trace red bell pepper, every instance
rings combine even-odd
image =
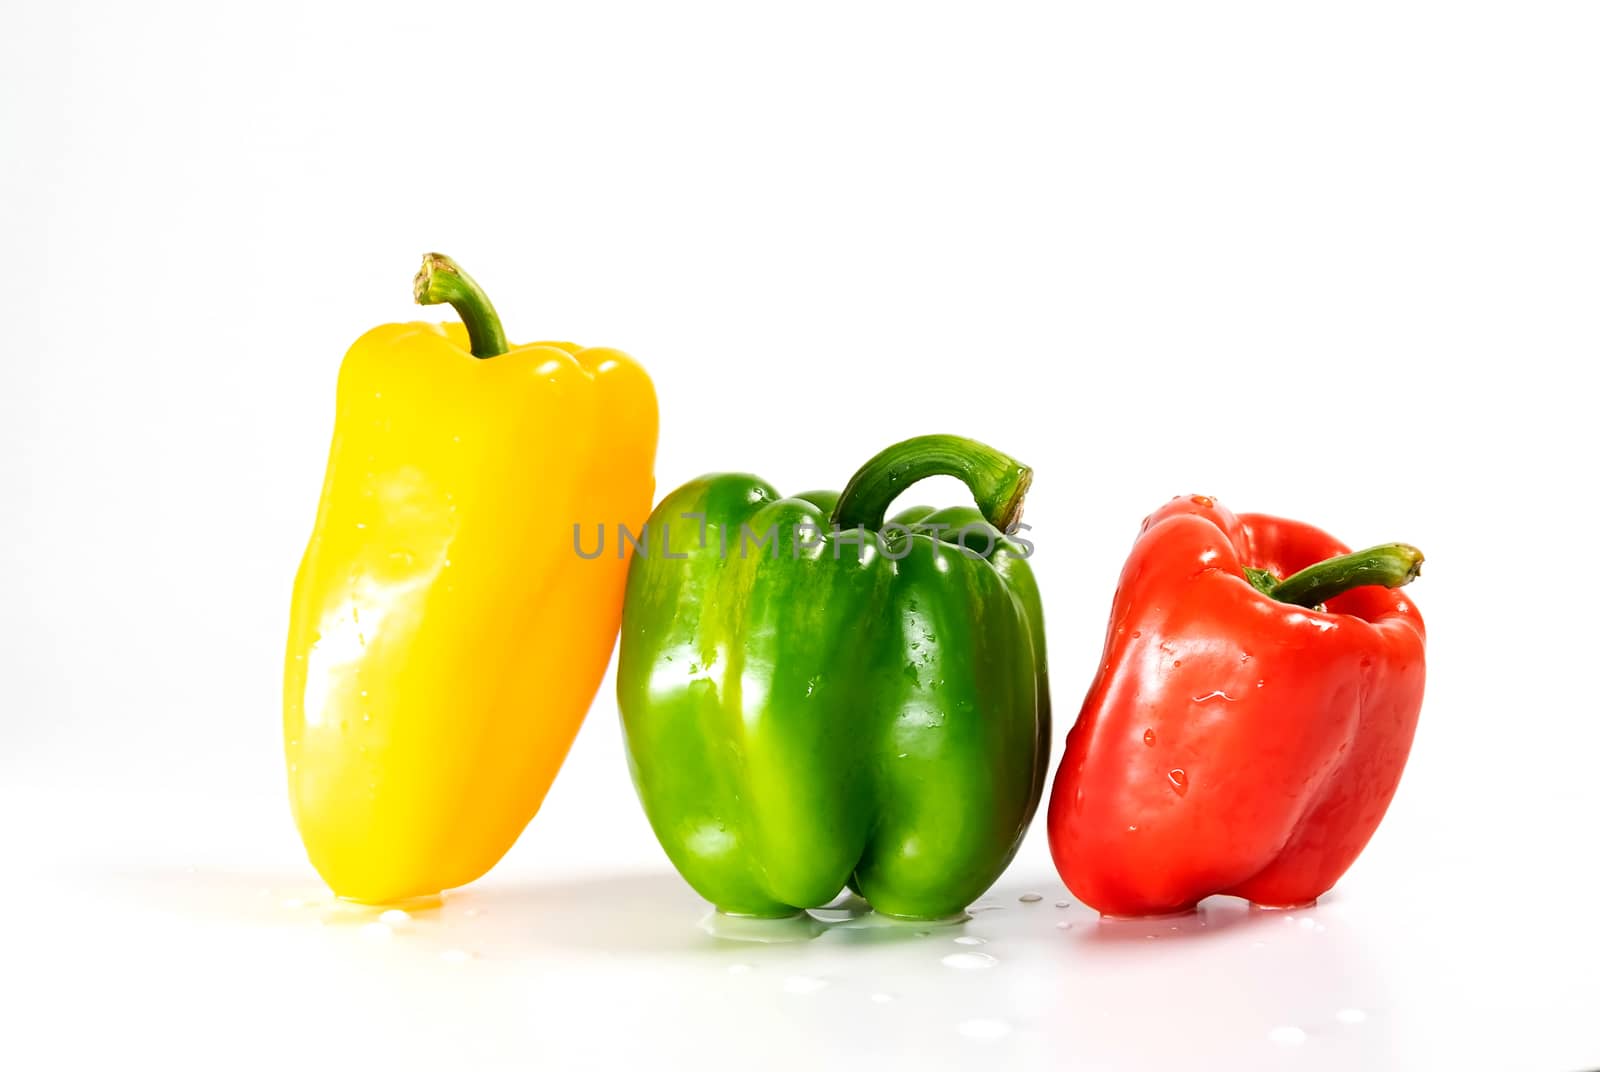
[[[1138,916],[1187,910],[1208,895],[1222,893],[1274,908],[1311,903],[1333,886],[1370,840],[1394,794],[1413,739],[1424,688],[1424,624],[1414,604],[1394,590],[1416,577],[1423,557],[1415,548],[1395,543],[1352,554],[1330,535],[1303,523],[1254,514],[1234,515],[1208,497],[1176,498],[1147,519],[1120,578],[1100,668],[1069,737],[1048,810],[1051,853],[1066,884],[1082,901],[1108,915]]]

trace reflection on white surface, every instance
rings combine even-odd
[[[286,882],[202,873],[140,876],[124,882],[119,902],[173,914],[185,931],[233,934],[241,942],[279,950],[276,964],[262,968],[263,990],[294,991],[308,1020],[335,1016],[332,994],[340,991],[337,1017],[355,1020],[417,1008],[496,1053],[536,1055],[559,1065],[640,1060],[684,1033],[703,1040],[708,1065],[738,1067],[751,1055],[781,1052],[785,1060],[872,1059],[894,1067],[911,1051],[922,1068],[958,1064],[977,1055],[1063,1069],[1227,1062],[1230,1068],[1272,1067],[1273,1055],[1291,1048],[1310,1057],[1300,1068],[1383,1067],[1387,1027],[1360,1011],[1387,1005],[1381,978],[1358,931],[1334,905],[1289,913],[1254,912],[1241,903],[1214,899],[1190,915],[1153,920],[1105,920],[1077,904],[1034,896],[1045,876],[992,890],[966,918],[942,926],[880,919],[857,899],[785,920],[741,920],[710,913],[673,873],[604,875],[529,884],[490,882],[403,909],[378,909],[335,901],[302,880]],[[632,1009],[627,1031],[596,1031],[605,1010]],[[243,1007],[264,1010],[259,992]]]
[[[385,941],[393,937],[393,930],[389,925],[381,921],[374,921],[362,927],[362,936],[370,940],[379,941]]]
[[[1588,921],[1548,913],[1514,916],[1481,895],[1415,902],[1384,880],[1307,909],[1266,912],[1220,897],[1181,917],[1106,921],[1065,895],[1038,843],[963,918],[938,924],[886,920],[852,897],[793,921],[748,921],[762,936],[708,934],[709,907],[664,866],[615,872],[546,841],[466,890],[380,909],[332,900],[302,862],[280,800],[262,807],[259,827],[239,825],[253,810],[192,812],[181,798],[170,808],[84,806],[100,840],[74,864],[64,857],[12,893],[9,962],[31,985],[15,1018],[35,1049],[68,1066],[104,1064],[131,1049],[165,1054],[171,1066],[211,1065],[230,1054],[272,1067],[676,1067],[751,1069],[825,1066],[924,1069],[972,1066],[1063,1069],[1249,1069],[1594,1068],[1600,1041],[1588,1027],[1600,994]],[[169,847],[204,844],[211,854],[160,864]],[[41,859],[62,847],[35,840],[17,858]],[[238,870],[276,846],[271,873]],[[554,874],[546,862],[560,850],[570,861]],[[93,1010],[96,1031],[82,1031],[84,1011]]]
[[[957,1030],[963,1037],[975,1039],[995,1039],[1002,1038],[1011,1033],[1011,1025],[1002,1020],[982,1018],[963,1021],[959,1024]]]
[[[707,934],[717,939],[765,944],[778,944],[810,941],[822,933],[828,924],[803,912],[784,918],[771,919],[731,916],[712,910],[700,920],[699,925]]]
[[[1294,1026],[1284,1025],[1272,1029],[1268,1034],[1268,1038],[1275,1043],[1285,1046],[1298,1046],[1307,1041],[1308,1035],[1303,1029]]]

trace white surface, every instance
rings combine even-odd
[[[312,4],[62,4],[8,8],[0,38],[0,502],[8,591],[0,609],[7,1015],[0,1060],[32,1067],[109,1063],[441,1066],[597,1063],[615,1056],[743,1068],[873,1052],[925,1067],[1007,1055],[1041,1067],[1578,1068],[1600,1064],[1594,838],[1600,719],[1592,681],[1593,388],[1600,287],[1600,10],[1588,4],[1104,7],[807,5],[803,8]],[[1180,931],[1101,929],[1079,908],[1060,909],[1039,826],[969,932],[988,945],[834,931],[800,947],[726,947],[695,929],[702,909],[667,870],[632,797],[607,686],[541,816],[491,879],[390,931],[283,901],[319,899],[282,801],[277,696],[289,582],[312,517],[342,349],[371,323],[411,317],[409,274],[430,247],[456,255],[494,294],[512,335],[621,345],[653,371],[662,400],[661,488],[713,468],[753,469],[787,489],[840,483],[863,457],[905,434],[963,431],[1027,459],[1061,737],[1095,663],[1115,575],[1141,517],[1175,492],[1310,519],[1356,544],[1406,538],[1429,553],[1415,596],[1430,625],[1430,687],[1412,763],[1383,830],[1310,926],[1219,905]],[[957,971],[942,957],[975,950],[998,958],[992,969]],[[915,496],[945,502],[959,489],[937,481]]]
[[[10,815],[47,809],[91,840],[52,848],[23,833],[31,880],[0,895],[13,928],[8,942],[13,1012],[8,1044],[41,1065],[80,1067],[132,1054],[169,1067],[213,1067],[222,1056],[250,1067],[522,1067],[813,1068],[830,1061],[889,1068],[984,1066],[1064,1069],[1189,1068],[1250,1069],[1593,1068],[1600,1060],[1593,1016],[1600,994],[1583,887],[1567,899],[1483,883],[1483,857],[1450,866],[1430,854],[1359,871],[1320,906],[1299,912],[1252,912],[1234,899],[1212,899],[1192,917],[1106,922],[1069,898],[1046,861],[1039,830],[1021,859],[960,926],[834,926],[812,937],[785,923],[740,931],[737,942],[706,933],[707,908],[662,864],[601,843],[588,864],[574,838],[541,836],[558,827],[608,838],[610,823],[581,814],[571,793],[551,802],[533,834],[489,880],[401,914],[332,903],[301,864],[279,801],[197,800],[135,791],[82,804],[37,794],[2,801]],[[1397,817],[1384,849],[1410,833]],[[1543,877],[1558,884],[1573,872],[1555,867]]]

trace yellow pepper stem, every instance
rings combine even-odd
[[[448,303],[454,308],[467,328],[473,355],[479,358],[489,358],[505,353],[508,345],[499,317],[481,287],[449,257],[438,253],[426,253],[414,281],[414,296],[417,303],[427,305]]]

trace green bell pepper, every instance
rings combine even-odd
[[[667,496],[650,517],[630,567],[621,630],[618,694],[632,776],[651,825],[674,865],[695,890],[726,914],[775,918],[830,903],[846,885],[887,916],[928,919],[958,914],[995,881],[1015,852],[1041,797],[1049,751],[1049,706],[1041,600],[1026,558],[1032,547],[1014,534],[1032,471],[990,447],[954,436],[925,436],[892,446],[867,462],[841,493],[815,492],[787,498],[748,474],[718,474],[694,480]],[[957,476],[970,487],[980,510],[911,508],[884,522],[887,505],[912,482],[939,474]]]

